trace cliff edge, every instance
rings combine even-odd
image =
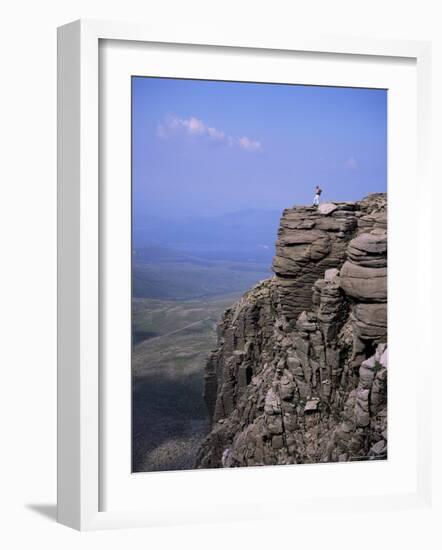
[[[283,211],[277,238],[272,278],[259,283],[224,313],[218,328],[218,344],[207,360],[204,395],[210,416],[211,428],[198,453],[196,468],[209,468],[380,459],[387,458],[387,194],[373,194],[358,202],[327,203],[317,207],[294,207]]]

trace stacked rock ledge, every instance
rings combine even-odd
[[[331,203],[318,208],[294,207],[283,211],[277,238],[272,278],[261,282],[244,295],[240,301],[226,311],[219,324],[217,348],[208,357],[205,375],[205,397],[211,424],[209,433],[199,450],[196,467],[204,468],[288,464],[387,458],[387,199],[385,194],[373,194],[358,202]]]

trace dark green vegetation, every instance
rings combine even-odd
[[[208,428],[206,408],[202,397],[203,389],[203,370],[208,351],[216,346],[216,324],[224,310],[237,300],[239,294],[226,296],[184,301],[137,298],[133,299],[133,449],[133,472],[185,469],[193,468],[197,449]]]

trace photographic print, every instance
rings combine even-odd
[[[387,459],[387,90],[375,89],[181,79],[133,76],[132,89],[132,471],[139,472],[377,460]]]

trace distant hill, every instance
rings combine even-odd
[[[160,263],[177,263],[181,262],[194,264],[197,265],[210,266],[211,262],[187,252],[183,251],[177,250],[167,245],[157,245],[149,245],[133,250],[133,258],[136,263],[149,263],[153,262]]]
[[[150,254],[164,254],[166,251],[154,250],[155,246],[167,246],[169,256],[174,251],[184,252],[189,256],[194,256],[200,259],[219,259],[235,261],[268,261],[269,265],[274,254],[274,243],[281,213],[277,210],[246,210],[213,217],[202,217],[179,220],[166,220],[149,216],[141,225],[133,227],[133,249],[137,251],[148,248]]]

